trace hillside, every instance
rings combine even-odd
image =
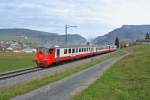
[[[150,25],[124,25],[120,28],[118,28],[114,30],[103,36],[100,36],[94,39],[93,43],[99,45],[104,44],[109,42],[113,42],[114,43],[115,38],[118,37],[120,37],[118,38],[122,41],[135,41],[137,39],[142,39],[144,38],[146,33],[149,32],[150,32]]]
[[[56,36],[50,36],[43,39],[43,41],[45,44],[43,45],[47,46],[62,45],[62,46],[66,45],[66,36],[64,35],[60,35]],[[67,44],[70,45],[82,45],[86,43],[86,39],[83,37],[77,34],[70,34],[72,35],[68,35],[67,38]]]
[[[60,35],[56,33],[52,33],[40,31],[33,30],[27,29],[15,28],[17,29],[0,29],[0,40],[17,40],[24,41],[29,43],[30,42],[35,44],[46,45],[50,45],[48,46],[55,45],[63,45],[65,42],[65,37],[64,35]],[[78,45],[86,42],[86,39],[83,37],[79,35],[75,34],[70,34],[72,35],[68,35],[68,43],[72,45],[74,45],[78,44]],[[77,40],[79,41],[76,41]]]

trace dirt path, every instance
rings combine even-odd
[[[124,56],[120,57],[114,57],[107,60],[103,62],[92,67],[77,73],[68,77],[64,79],[43,87],[21,96],[16,96],[18,97],[13,98],[13,100],[69,100],[71,96],[79,92],[84,89],[89,85],[95,81],[98,77],[104,73],[106,69],[107,69],[119,60],[123,58]]]

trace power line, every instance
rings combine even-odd
[[[68,28],[77,28],[77,26],[73,26],[65,24],[67,25],[65,25],[65,29],[66,41],[65,39],[66,43],[67,46],[68,39],[68,35],[67,37],[68,33]]]

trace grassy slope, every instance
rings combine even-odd
[[[0,40],[10,41],[13,40],[17,41],[21,41],[25,43],[31,43],[35,44],[39,43],[39,39],[34,37],[28,37],[28,39],[21,38],[15,37],[17,36],[13,36],[9,35],[11,36],[5,35],[1,35],[0,38]]]
[[[85,69],[90,67],[105,60],[106,59],[111,58],[109,57],[123,55],[124,53],[124,51],[117,51],[117,52],[110,56],[111,55],[107,55],[95,60],[93,58],[92,62],[89,62],[76,67],[74,67],[71,69],[64,71],[58,72],[54,74],[41,79],[35,79],[25,83],[21,84],[17,84],[13,86],[1,89],[0,92],[0,100],[7,100],[15,96],[23,94],[31,91],[47,84],[49,84],[53,82],[57,81],[73,74]]]
[[[130,49],[131,54],[130,55],[114,65],[100,78],[93,84],[88,88],[80,94],[72,98],[75,100],[150,100],[150,45],[140,45],[142,46],[137,46],[132,49]]]
[[[0,52],[0,73],[9,71],[16,70],[22,68],[27,68],[36,66],[36,64],[32,62],[33,57],[34,59],[34,54],[26,53],[20,53],[6,52]]]

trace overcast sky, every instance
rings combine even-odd
[[[70,34],[79,34],[87,38],[89,38],[105,34],[115,28],[120,27],[125,24],[150,24],[150,0],[0,0],[0,28],[26,28],[44,31],[57,33],[64,34],[64,26],[65,24],[74,25],[78,26],[78,28],[70,28],[68,32]]]

